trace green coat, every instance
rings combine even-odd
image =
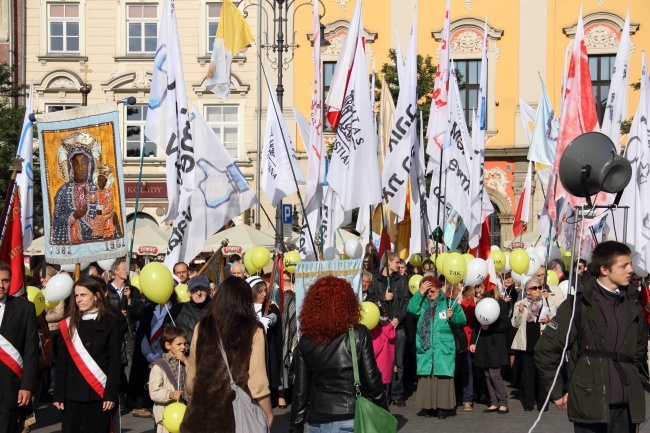
[[[408,305],[408,312],[419,318],[416,329],[416,341],[417,375],[430,376],[434,370],[436,376],[454,377],[455,368],[456,346],[454,336],[448,322],[456,326],[463,326],[466,322],[466,317],[459,303],[455,302],[442,294],[432,318],[423,316],[428,307],[428,299],[419,290],[411,299]],[[430,335],[431,339],[429,350],[423,350],[418,333],[423,320],[429,320],[431,328]],[[450,320],[440,318],[440,313],[445,312],[452,303],[453,314]]]

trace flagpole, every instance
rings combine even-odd
[[[130,243],[129,252],[126,259],[126,267],[128,274],[126,275],[130,275],[130,267],[132,254],[133,250],[138,210],[139,201],[141,186],[143,168],[144,154],[144,145],[145,144],[141,143],[140,148],[140,158],[139,167],[138,182],[136,191],[136,195],[134,215],[131,234],[131,239]]]
[[[302,196],[299,187],[293,164],[290,162],[291,172],[296,188],[296,193],[298,197],[301,208],[302,218],[303,216],[303,222],[307,227],[309,235],[309,239],[312,245],[313,250],[316,251],[313,234],[306,213]],[[282,235],[282,225],[281,201],[280,201],[276,210],[276,225],[280,225],[280,227],[276,227],[276,242],[278,235]],[[287,141],[282,128],[279,128],[281,133],[283,144],[287,155],[290,155]],[[262,66],[265,78],[269,91],[271,90],[270,84],[268,80],[268,76],[264,67]],[[276,120],[280,126],[280,121],[278,111],[274,109],[276,116]],[[282,104],[281,99],[278,98],[279,109],[282,110]],[[280,96],[279,89],[278,91],[278,97]],[[277,75],[281,75],[280,71]],[[261,62],[261,56],[260,58],[260,64]],[[278,212],[279,214],[279,220],[278,217]]]
[[[437,205],[436,228],[434,229],[433,234],[435,242],[435,254],[438,255],[438,249],[440,240],[442,235],[442,231],[440,227],[440,212],[441,198],[434,193],[434,195],[438,201]],[[440,155],[439,173],[438,184],[438,188],[440,189],[442,185],[443,158],[444,154],[444,146],[445,145],[441,146]],[[437,274],[437,268],[436,271]]]

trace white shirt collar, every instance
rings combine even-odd
[[[597,278],[596,280],[597,284],[605,290],[609,292],[614,293],[617,295],[620,295],[621,293],[620,289],[618,287],[614,290],[611,290],[603,285]]]

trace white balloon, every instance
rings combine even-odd
[[[517,283],[522,284],[522,275],[519,274],[514,271],[510,271],[512,279]]]
[[[486,261],[480,258],[474,258],[467,263],[467,272],[465,278],[465,285],[471,286],[476,285],[480,283],[485,279],[488,274],[488,266]]]
[[[337,261],[340,257],[340,255],[338,251],[337,251],[335,247],[327,247],[323,252],[323,256],[324,260],[332,260],[337,259]]]
[[[526,275],[531,276],[535,275],[540,268],[542,266],[543,262],[539,255],[537,253],[533,252],[529,252],[528,255],[529,254],[530,263],[527,271],[526,270]]]
[[[494,245],[491,246],[491,251],[496,250],[500,250],[500,248],[498,246]]]
[[[64,264],[66,265],[61,265],[60,268],[62,271],[69,272],[74,272],[75,270],[75,264]]]
[[[511,272],[512,270],[511,265],[510,267],[509,261],[510,253],[508,252],[506,253],[504,253],[504,254],[506,258],[506,262],[502,272]]]
[[[532,247],[529,247],[525,248],[525,251],[528,253],[530,253],[534,251],[534,247],[530,246]]]
[[[561,257],[561,252],[559,248],[555,245],[552,245],[550,249],[549,256],[549,260],[560,259]]]
[[[73,285],[74,283],[71,277],[68,274],[62,273],[54,276],[49,280],[47,284],[45,293],[46,301],[51,302],[56,302],[61,301],[67,298],[71,294]]]
[[[500,307],[498,303],[495,299],[491,298],[483,298],[476,304],[475,313],[476,318],[481,324],[485,325],[489,325],[495,322],[499,318],[500,312]]]
[[[565,296],[567,295],[569,285],[569,281],[567,280],[563,280],[565,281],[560,282],[558,286],[561,289]]]
[[[103,270],[108,271],[110,270],[113,264],[116,260],[114,257],[113,259],[111,259],[101,260],[97,262],[98,264]]]
[[[363,253],[363,249],[361,245],[357,239],[348,239],[344,245],[344,253],[352,259],[360,259]]]
[[[541,258],[542,262],[545,262],[546,260],[546,256],[547,250],[545,246],[539,245],[533,249],[534,254],[535,253]]]

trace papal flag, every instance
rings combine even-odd
[[[16,177],[16,185],[18,185],[20,190],[20,201],[22,205],[21,212],[21,223],[23,230],[23,248],[26,249],[31,245],[34,234],[33,211],[34,172],[33,163],[33,124],[29,117],[33,111],[33,83],[30,83],[30,88],[28,101],[25,110],[24,120],[18,149],[17,156],[23,159],[22,166],[22,170]]]
[[[206,88],[219,96],[224,100],[228,100],[230,93],[231,66],[233,57],[254,41],[253,35],[240,10],[233,4],[231,0],[223,0],[218,28],[216,34],[209,68],[205,85]]]

